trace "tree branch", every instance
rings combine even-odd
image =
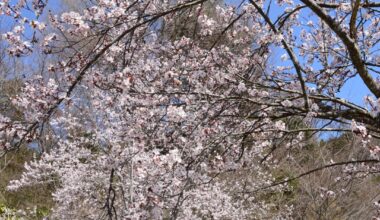
[[[318,3],[319,6],[323,8],[327,8],[334,9],[340,7],[340,4],[328,3]],[[359,5],[363,8],[376,8],[380,7],[380,3],[371,2],[367,2],[369,3],[364,3]]]
[[[302,69],[300,64],[297,58],[292,49],[284,39],[282,39],[281,42],[289,56],[297,73],[297,76],[301,85],[301,90],[302,88],[305,103],[305,107],[308,111],[309,107],[309,101],[307,93],[306,88],[305,82],[302,75]],[[258,5],[252,0],[250,0],[250,2],[256,9],[270,27],[275,34],[278,34],[279,32],[270,19]]]
[[[380,163],[380,160],[372,159],[364,159],[366,160],[349,161],[339,162],[326,165],[310,170],[295,177],[272,183],[272,184],[262,187],[253,191],[247,192],[242,192],[245,193],[255,193],[259,191],[271,188],[275,186],[282,185],[287,183],[298,179],[311,174],[322,170],[328,168],[330,168],[338,166],[353,164],[368,163]]]
[[[336,33],[336,35],[340,38],[347,49],[352,62],[363,81],[370,91],[378,98],[380,98],[380,87],[372,77],[369,73],[361,57],[360,49],[353,39],[349,36],[335,20],[327,14],[324,11],[315,1],[311,0],[300,0],[305,4]]]
[[[352,15],[350,21],[350,37],[354,39],[356,39],[357,35],[356,24],[357,15],[360,7],[360,0],[355,0],[355,2],[353,4]]]

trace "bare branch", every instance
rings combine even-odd
[[[356,24],[357,15],[360,7],[360,0],[355,0],[355,2],[353,4],[352,15],[350,21],[350,37],[354,39],[356,39],[357,35]]]
[[[305,107],[308,111],[309,107],[309,101],[307,93],[306,88],[305,82],[302,75],[302,68],[297,58],[292,49],[284,39],[281,40],[281,41],[291,60],[295,68],[303,93],[305,103]],[[275,34],[278,34],[279,32],[270,19],[258,5],[252,0],[250,0],[250,2],[256,9],[270,27]]]
[[[342,166],[352,164],[374,163],[380,163],[380,160],[372,159],[365,159],[367,160],[348,161],[333,163],[327,165],[321,166],[317,168],[310,170],[295,177],[276,182],[267,186],[262,187],[253,191],[247,192],[241,192],[244,193],[254,193],[271,188],[276,186],[285,184],[311,174],[325,169],[334,167],[338,166]]]
[[[349,36],[335,20],[326,13],[324,11],[315,1],[311,0],[300,0],[305,4],[334,31],[337,35],[343,42],[347,49],[353,64],[358,72],[360,76],[370,91],[378,98],[380,97],[380,87],[373,78],[368,71],[361,57],[360,49],[353,39]]]

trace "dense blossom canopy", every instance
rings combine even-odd
[[[46,11],[47,2],[41,0],[27,1],[1,1],[0,14],[14,20],[16,25],[1,37],[9,45],[8,54],[18,57],[30,56],[34,53],[44,53],[50,58],[42,70],[43,74],[34,74],[27,78],[21,93],[11,101],[24,113],[22,119],[15,120],[3,115],[0,119],[1,151],[2,155],[28,144],[37,144],[42,157],[24,165],[26,169],[20,179],[12,181],[8,188],[14,190],[31,185],[49,183],[55,186],[53,197],[57,203],[51,217],[58,219],[159,219],[166,217],[177,219],[238,219],[291,218],[292,207],[265,200],[266,195],[279,193],[289,187],[286,180],[278,184],[270,171],[277,166],[272,153],[278,148],[294,148],[303,146],[306,132],[352,131],[362,139],[362,144],[369,153],[367,158],[354,158],[349,161],[325,163],[326,167],[345,166],[343,179],[378,172],[380,147],[374,144],[379,132],[380,86],[375,74],[379,74],[380,4],[367,1],[320,1],[312,0],[267,2],[263,1],[244,1],[237,7],[210,0],[152,0],[148,1],[126,0],[95,0],[79,12],[65,12],[58,14]],[[338,92],[352,77],[359,77],[372,94],[365,98],[368,106],[363,107],[337,97]],[[294,128],[285,122],[290,118],[300,120],[306,126]],[[280,51],[281,60],[271,61],[271,53]],[[24,10],[33,10],[36,18],[24,17]],[[267,4],[274,4],[280,14],[273,13]],[[331,196],[335,193],[325,189],[323,196]],[[42,22],[43,13],[48,14],[48,22]],[[181,25],[184,30],[176,32]]]

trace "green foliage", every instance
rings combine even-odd
[[[280,169],[276,171],[275,170],[274,177],[276,182],[283,181],[285,180],[294,178],[296,176],[289,170]],[[283,191],[284,195],[285,195],[289,198],[293,198],[295,196],[295,192],[299,187],[299,180],[297,179],[293,180],[292,180],[287,183],[287,189]]]
[[[32,208],[34,209],[27,209],[26,211],[22,210],[16,210],[15,208],[11,208],[7,206],[4,204],[0,203],[0,219],[9,220],[17,220],[30,219],[37,220],[42,219],[50,214],[50,209],[45,207],[38,207],[36,206]]]
[[[22,81],[18,79],[12,79],[14,80],[0,81],[0,110],[1,114],[15,120],[21,120],[23,116],[23,114],[20,110],[15,107],[11,101],[11,99],[17,95],[21,90],[22,85]]]
[[[338,153],[348,146],[353,139],[353,135],[350,133],[344,133],[338,137],[329,139],[328,141],[321,141],[321,144],[326,144],[329,151],[331,151],[332,154],[334,154]]]
[[[49,214],[50,210],[54,204],[52,200],[51,193],[53,190],[53,186],[49,185],[42,185],[24,188],[15,192],[8,191],[6,188],[10,180],[19,178],[22,173],[24,169],[24,163],[33,159],[33,154],[36,154],[33,151],[25,148],[20,148],[20,150],[16,152],[11,152],[1,159],[0,166],[1,164],[0,179],[0,216],[6,212],[9,213],[13,213],[17,210],[34,210],[31,215],[35,217],[31,219],[41,219]],[[16,217],[10,219],[17,219]]]

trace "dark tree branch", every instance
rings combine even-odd
[[[361,52],[358,46],[355,42],[355,40],[350,37],[334,19],[324,12],[323,8],[314,1],[312,0],[300,0],[307,6],[321,19],[331,28],[342,41],[346,47],[351,59],[353,64],[358,72],[360,76],[370,91],[378,98],[380,98],[380,86],[372,77],[368,71],[364,62],[361,57]]]
[[[285,184],[311,174],[322,170],[325,169],[334,167],[338,166],[342,166],[352,164],[372,163],[380,163],[380,160],[372,159],[364,159],[366,160],[349,161],[339,162],[326,165],[310,170],[295,177],[272,183],[272,184],[262,187],[253,191],[245,192],[241,192],[244,193],[254,193],[271,188],[276,186]]]
[[[281,42],[289,56],[297,73],[297,76],[301,85],[301,86],[303,93],[305,105],[305,107],[308,111],[309,107],[309,101],[307,93],[306,88],[305,82],[302,75],[302,68],[297,58],[292,49],[287,42],[283,39],[282,38]],[[275,34],[278,34],[279,32],[275,26],[270,19],[258,5],[252,0],[250,0],[250,2],[256,9],[270,27]]]

